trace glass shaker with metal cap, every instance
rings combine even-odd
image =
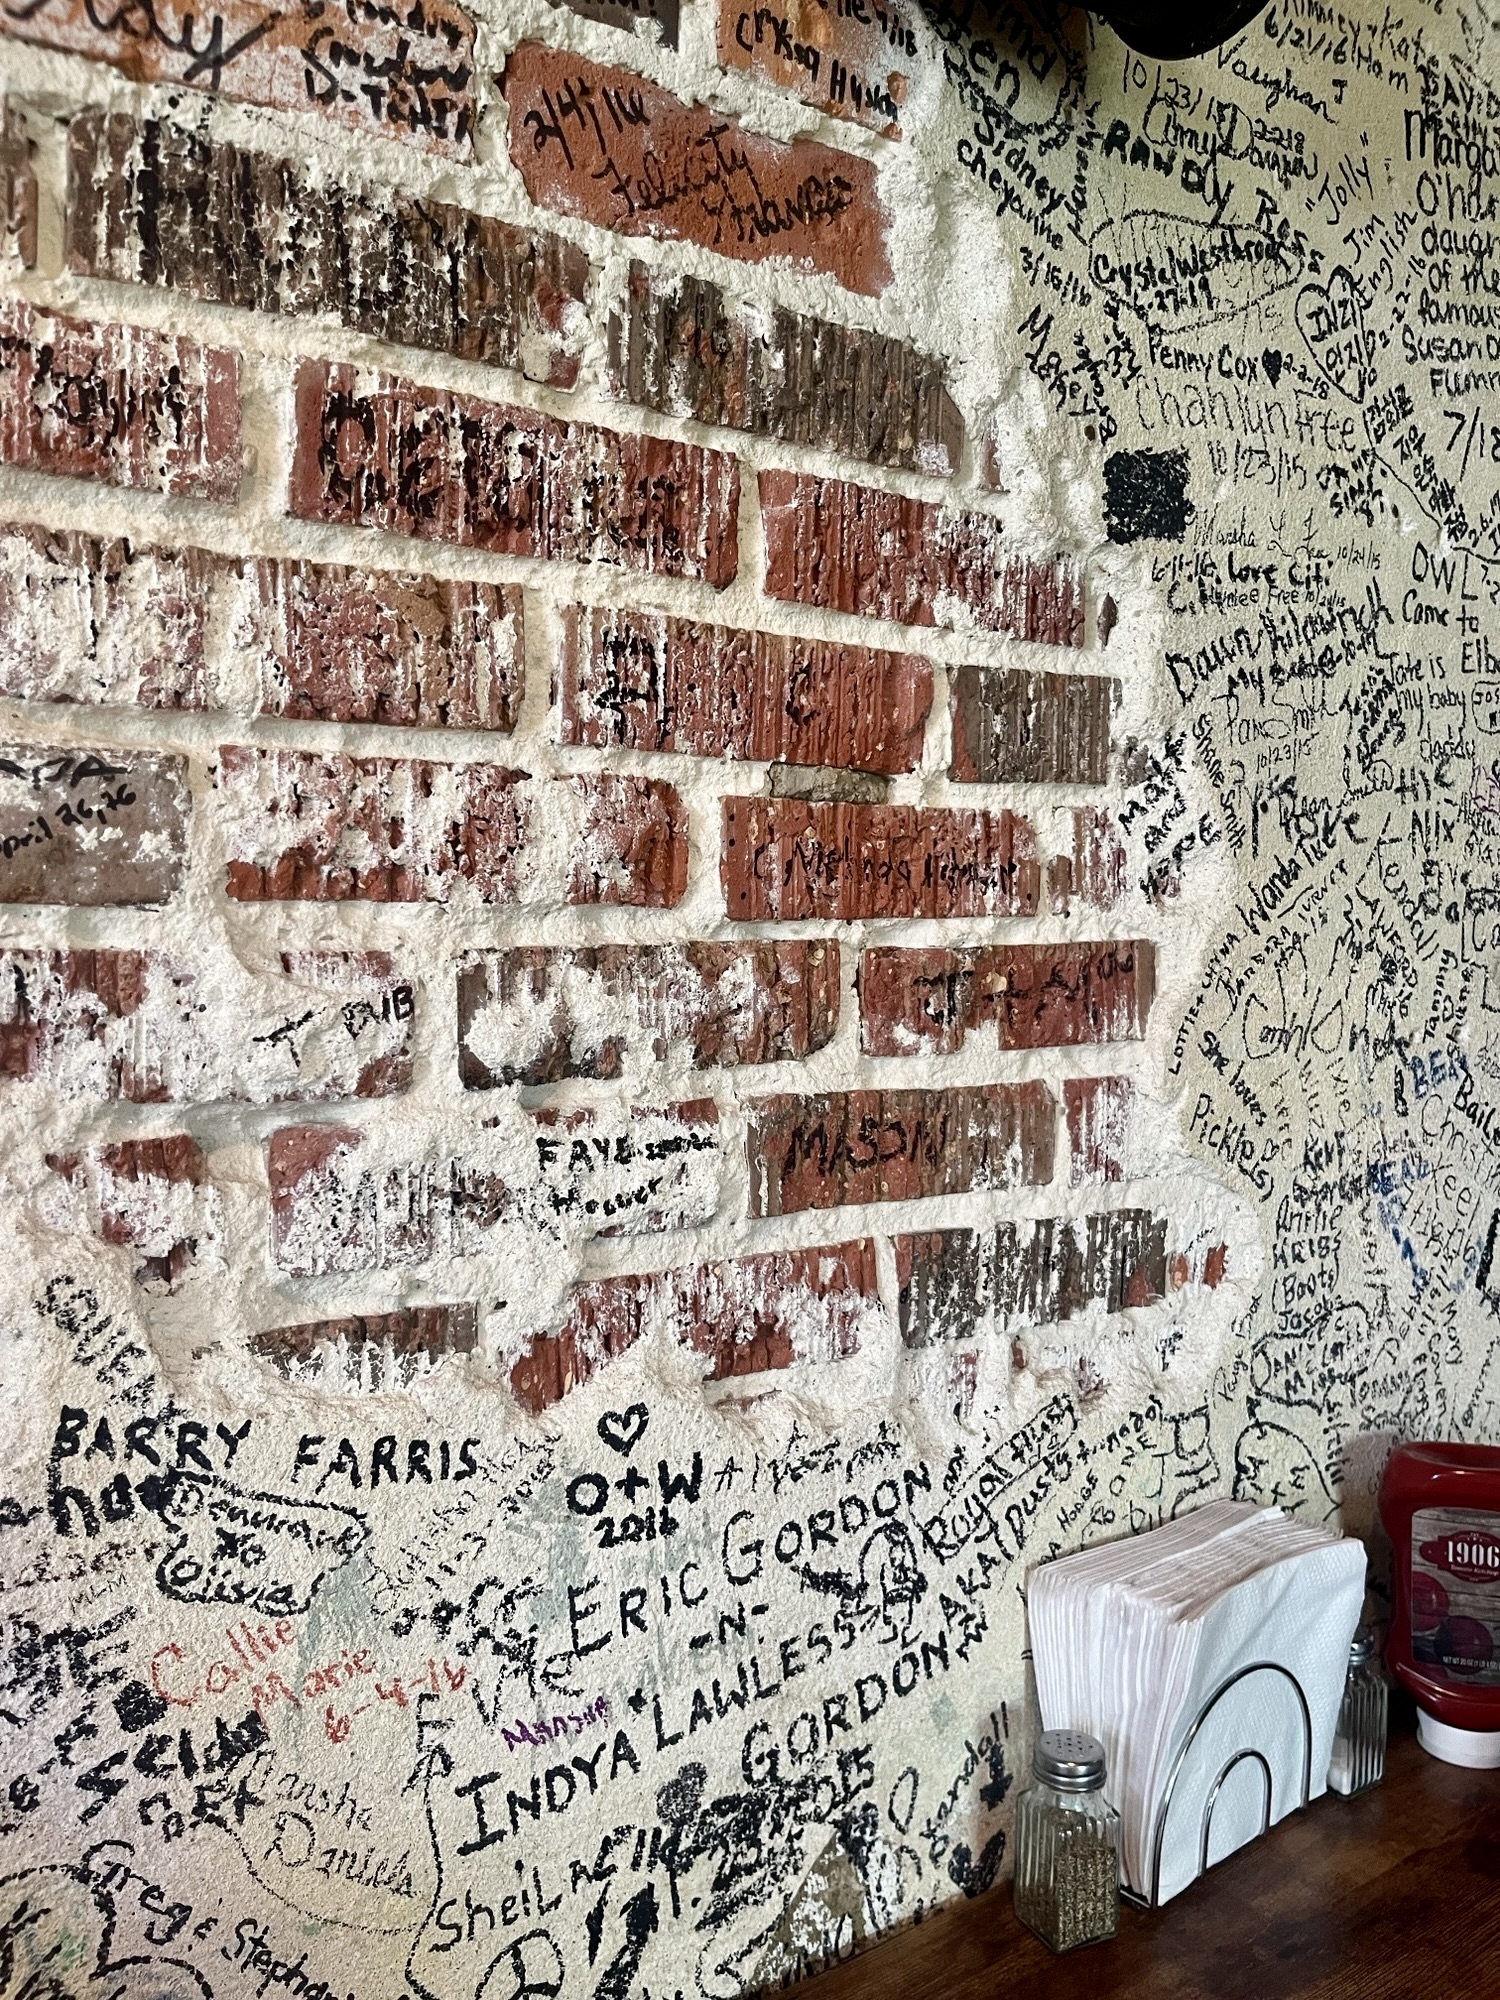
[[[1118,1923],[1120,1863],[1120,1816],[1104,1797],[1105,1755],[1101,1742],[1084,1732],[1053,1730],[1040,1733],[1033,1752],[1033,1783],[1021,1793],[1017,1802],[1014,1901],[1017,1916],[1055,1953],[1114,1936]]]
[[[1375,1634],[1368,1627],[1357,1630],[1351,1643],[1344,1694],[1335,1733],[1328,1776],[1329,1789],[1350,1797],[1378,1783],[1383,1775],[1387,1739],[1388,1685],[1378,1663]]]

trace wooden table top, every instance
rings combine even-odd
[[[1157,1913],[1122,1906],[1120,1933],[1114,1941],[1055,1958],[1015,1921],[1008,1883],[980,1898],[950,1906],[799,1989],[807,2000],[987,2000],[1014,1993],[1030,2000],[1440,2000],[1500,2000],[1500,1772],[1462,1771],[1426,1756],[1407,1729],[1393,1730],[1384,1783],[1355,1801],[1327,1795],[1231,1857]]]

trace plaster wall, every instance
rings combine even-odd
[[[212,19],[48,1],[0,12],[7,257],[0,311],[0,1095],[4,1096],[0,1540],[0,1992],[462,2000],[734,1994],[786,1982],[1002,1875],[1027,1726],[1022,1588],[1033,1562],[1230,1491],[1368,1532],[1382,1456],[1400,1435],[1494,1437],[1500,1205],[1500,454],[1496,30],[1478,0],[1363,11],[1280,0],[1213,58],[1158,67],[1071,12],[940,23],[907,6],[558,5],[232,7]]]

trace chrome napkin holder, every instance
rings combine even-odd
[[[1238,1683],[1255,1674],[1273,1673],[1288,1681],[1296,1696],[1302,1727],[1302,1763],[1301,1796],[1293,1810],[1304,1809],[1309,1802],[1311,1789],[1312,1726],[1308,1702],[1298,1679],[1288,1668],[1277,1662],[1263,1661],[1246,1664],[1227,1677],[1200,1707],[1175,1756],[1155,1826],[1150,1893],[1145,1895],[1122,1885],[1121,1896],[1139,1908],[1159,1907],[1163,1846],[1176,1787],[1193,1744],[1216,1706]],[[1270,1829],[1273,1800],[1273,1779],[1270,1761],[1263,1751],[1248,1743],[1235,1751],[1223,1764],[1208,1790],[1201,1819],[1198,1869],[1191,1881],[1206,1873],[1214,1810],[1225,1782],[1239,1765],[1249,1761],[1259,1767],[1263,1784],[1260,1835]]]

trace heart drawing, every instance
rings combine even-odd
[[[597,1427],[601,1440],[613,1450],[627,1456],[645,1433],[648,1421],[648,1411],[645,1404],[636,1402],[623,1411],[609,1411],[602,1416]]]
[[[1315,361],[1333,387],[1356,404],[1364,402],[1373,378],[1374,339],[1365,327],[1360,297],[1351,273],[1341,265],[1331,272],[1327,286],[1309,282],[1299,293],[1296,304],[1296,323]]]

